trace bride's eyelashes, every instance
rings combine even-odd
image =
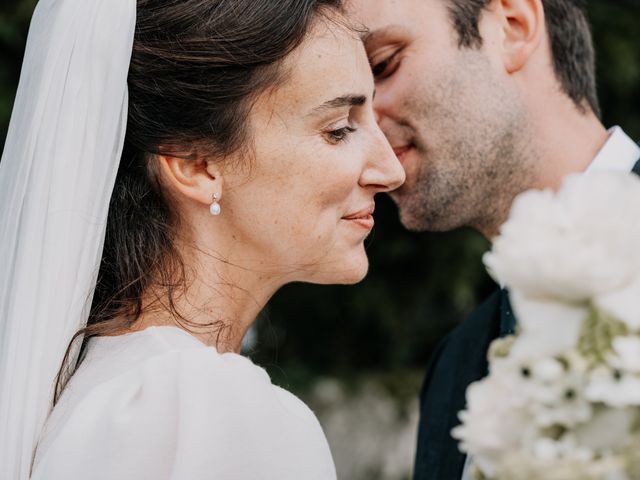
[[[326,142],[331,145],[335,145],[347,142],[352,134],[357,131],[356,120],[357,119],[352,116],[357,114],[351,109],[346,116],[340,116],[343,118],[334,118],[332,122],[324,125],[327,125],[325,127],[321,128],[320,133]]]
[[[333,130],[329,131],[325,133],[325,137],[329,143],[334,144],[334,145],[343,142],[347,141],[351,133],[354,133],[357,129],[351,126],[346,126]]]

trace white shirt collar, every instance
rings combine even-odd
[[[633,168],[635,164],[640,158],[640,148],[620,127],[616,126],[609,130],[609,137],[607,141],[598,153],[593,161],[586,171],[588,173],[606,171],[623,171],[630,172]]]

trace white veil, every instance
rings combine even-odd
[[[17,95],[0,167],[0,478],[8,480],[28,479],[34,449],[51,406],[55,378],[72,335],[85,324],[101,256],[108,208],[124,140],[128,100],[126,80],[131,56],[136,17],[136,0],[40,0],[32,21]]]

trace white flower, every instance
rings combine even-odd
[[[513,308],[519,320],[517,335],[493,343],[490,353],[490,375],[468,389],[468,409],[460,413],[462,424],[452,434],[462,440],[462,449],[470,453],[483,478],[494,480],[623,480],[640,479],[640,456],[636,452],[640,436],[640,254],[640,224],[635,218],[640,210],[640,179],[626,174],[597,174],[570,178],[557,194],[547,191],[526,193],[516,200],[511,216],[485,260],[495,278],[510,289]]]
[[[575,429],[574,434],[578,444],[595,452],[603,453],[610,452],[623,448],[628,441],[634,416],[633,410],[624,408],[613,409],[607,408],[595,414],[591,421]]]
[[[619,320],[625,323],[630,330],[636,332],[640,331],[640,277],[635,282],[622,289],[597,295],[594,299],[594,304],[597,308]]]
[[[600,402],[612,407],[620,408],[630,406],[640,406],[640,377],[601,366],[592,372],[590,380],[585,393],[586,397],[593,402]]]
[[[536,426],[543,428],[557,426],[572,427],[589,419],[592,413],[592,409],[590,404],[583,394],[585,384],[584,371],[579,368],[571,368],[570,363],[567,367],[557,359],[548,358],[529,364],[523,364],[520,368],[520,378],[515,385],[514,403],[529,413]]]
[[[557,194],[550,191],[528,191],[515,200],[510,217],[495,240],[492,251],[485,256],[485,263],[496,279],[511,289],[516,289],[531,298],[554,299],[575,303],[585,301],[597,294],[619,290],[636,281],[640,270],[640,222],[635,221],[640,209],[640,180],[631,174],[600,173],[569,176]]]
[[[527,428],[527,420],[521,411],[515,409],[511,403],[513,392],[514,383],[508,378],[491,375],[485,379],[470,386],[467,391],[467,409],[459,414],[462,424],[452,431],[453,437],[461,441],[460,445],[462,450],[471,454],[480,469],[490,477],[494,475],[504,452],[516,447],[521,440],[523,433]]]
[[[609,456],[599,459],[585,460],[580,457],[555,460],[543,461],[515,452],[505,459],[505,465],[497,479],[502,480],[635,480],[624,474],[624,463],[617,457]]]
[[[543,462],[549,462],[553,460],[565,459],[576,460],[583,462],[587,462],[593,459],[594,455],[592,451],[579,445],[574,435],[564,435],[559,441],[544,437],[539,439],[534,446],[534,456],[539,460]]]
[[[613,342],[614,353],[609,357],[608,361],[611,366],[626,373],[636,374],[640,374],[640,337],[616,337]]]
[[[595,402],[601,402],[613,407],[640,406],[640,337],[616,337],[613,341],[614,352],[607,357],[608,366],[602,366],[592,371],[590,382],[586,392],[589,399]]]
[[[556,441],[549,438],[544,437],[539,439],[535,444],[534,449],[534,454],[537,459],[544,462],[548,462],[554,460],[556,460],[561,457],[561,445]]]
[[[561,362],[554,358],[547,358],[535,363],[533,367],[533,377],[542,383],[550,385],[557,383],[561,381],[565,370]]]
[[[563,369],[561,364],[553,359],[545,359],[530,363],[523,362],[519,367],[519,374],[514,380],[516,383],[514,390],[514,403],[521,407],[529,409],[540,404],[553,404],[557,403],[559,398],[562,394],[562,381]]]
[[[517,290],[513,290],[511,294],[511,300],[518,322],[521,334],[512,347],[511,356],[518,359],[531,359],[548,357],[562,354],[574,348],[579,338],[585,320],[588,314],[587,308],[559,302],[538,300],[527,297]]]

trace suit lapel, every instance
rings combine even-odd
[[[490,344],[500,333],[500,313],[501,293],[497,291],[443,341],[434,355],[426,377],[421,399],[421,410],[414,480],[457,480],[461,478],[466,456],[458,450],[457,442],[451,437],[450,430],[459,424],[458,412],[465,407],[466,388],[469,384],[482,378],[487,375],[487,351]]]
[[[501,289],[500,302],[500,337],[503,337],[515,334],[516,330],[516,319],[510,302],[509,293],[506,289]]]

